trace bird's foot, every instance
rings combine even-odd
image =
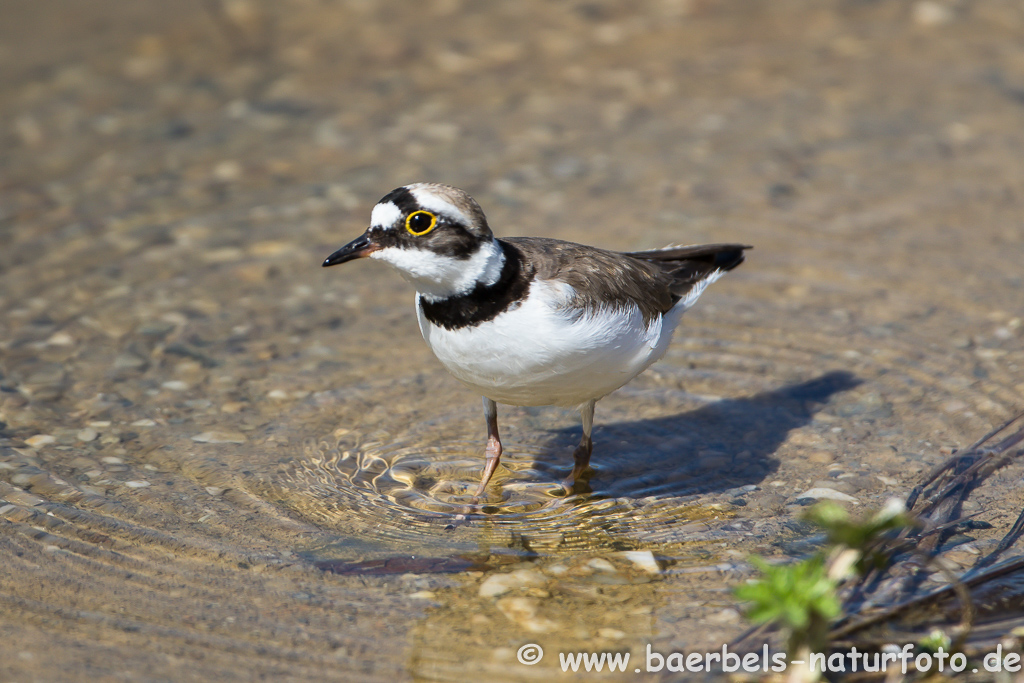
[[[576,483],[583,473],[588,467],[593,448],[590,439],[585,437],[585,438],[574,451],[574,466],[571,473],[560,483],[567,495],[572,493]]]
[[[485,454],[486,458],[485,465],[480,483],[470,503],[476,505],[479,501],[479,497],[483,494],[499,463],[502,452],[501,442],[493,436],[488,438]]]

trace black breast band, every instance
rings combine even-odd
[[[479,283],[468,293],[439,300],[429,301],[420,296],[419,304],[427,320],[437,326],[452,330],[475,326],[493,319],[503,312],[515,308],[528,294],[533,273],[525,268],[522,253],[515,247],[499,239],[498,243],[504,254],[505,260],[498,280],[492,284]]]

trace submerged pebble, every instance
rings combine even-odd
[[[534,633],[547,633],[555,631],[561,628],[560,622],[543,617],[538,614],[541,602],[539,599],[531,597],[506,597],[498,600],[496,604],[497,609],[507,618],[525,630]]]
[[[53,435],[45,434],[38,434],[24,440],[26,444],[33,448],[39,448],[56,443],[57,439]]]
[[[422,590],[424,591],[419,591],[409,594],[408,598],[409,597],[413,599],[419,599],[432,600],[436,598],[436,594],[432,591],[426,590]]]
[[[817,500],[824,499],[828,499],[845,502],[858,503],[857,499],[852,496],[832,488],[820,487],[814,487],[796,496],[796,500],[807,499]]]
[[[638,568],[650,574],[659,574],[661,569],[652,552],[648,550],[638,550],[636,551],[625,551],[621,553],[623,557],[631,562]]]
[[[76,437],[79,441],[86,442],[90,442],[96,439],[99,433],[94,429],[89,427],[81,430],[77,432]]]
[[[243,444],[248,441],[247,437],[240,432],[220,431],[207,431],[191,437],[193,441],[204,443],[214,443],[212,444],[227,443]]]
[[[606,627],[598,629],[597,633],[598,637],[614,640],[624,639],[627,635],[625,631],[613,628]]]
[[[541,572],[530,569],[521,569],[506,573],[492,574],[480,584],[478,594],[482,597],[496,597],[515,589],[533,586],[543,586],[547,580]]]
[[[616,567],[609,561],[603,558],[591,558],[586,564],[587,567],[600,571],[613,573],[617,571]]]

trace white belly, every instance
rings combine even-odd
[[[477,326],[449,330],[433,325],[423,315],[417,300],[417,314],[422,335],[437,357],[451,374],[473,390],[497,402],[521,406],[552,405],[576,407],[605,395],[624,385],[663,355],[681,315],[688,306],[681,302],[664,316],[645,324],[638,308],[608,310],[574,320],[558,307],[573,294],[568,286],[537,280],[521,305]]]

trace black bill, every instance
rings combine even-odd
[[[365,233],[336,251],[326,258],[322,265],[324,267],[336,265],[367,256],[381,247],[374,242]]]

